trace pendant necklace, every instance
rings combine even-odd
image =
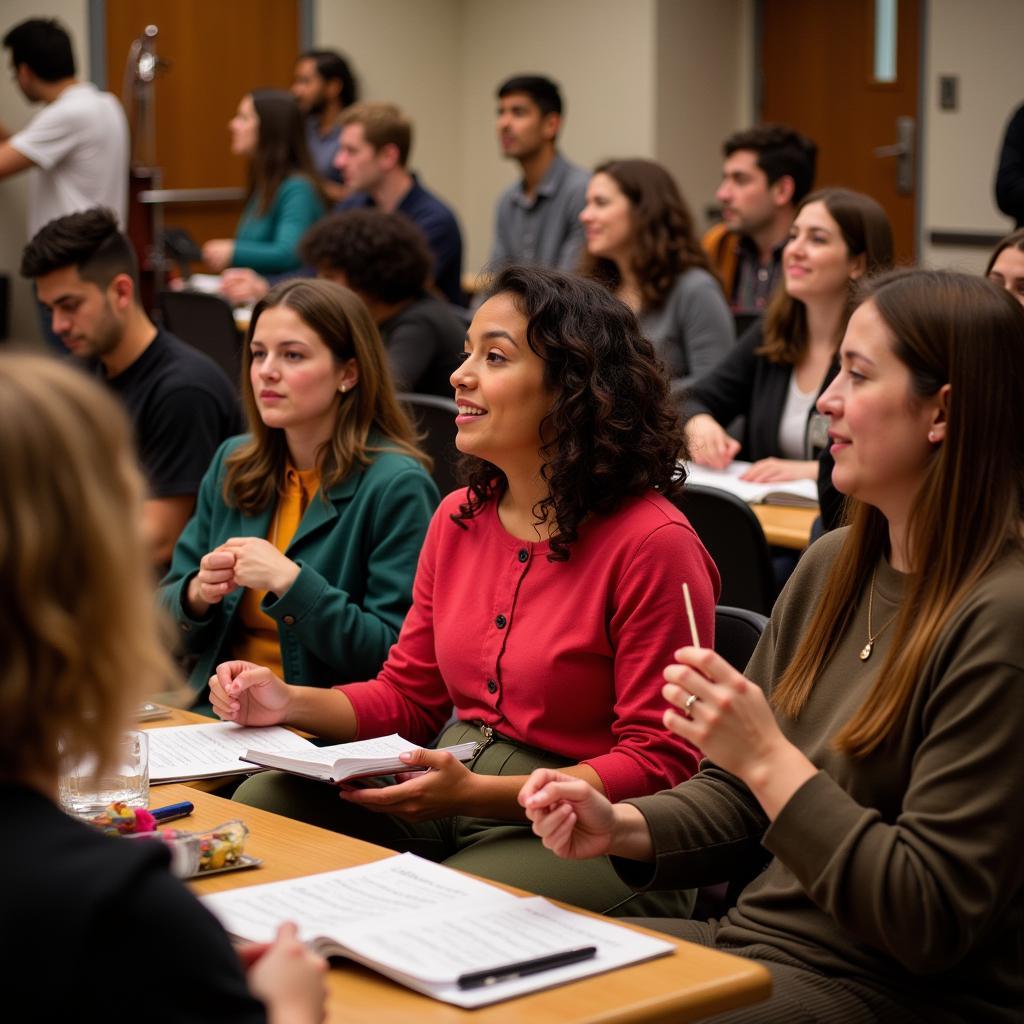
[[[894,622],[898,612],[893,615],[877,632],[872,632],[873,597],[875,588],[877,567],[872,574],[869,596],[867,616],[867,630],[868,638],[866,643],[859,653],[860,661],[867,661],[871,656],[875,642],[880,635]]]

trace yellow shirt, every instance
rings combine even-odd
[[[247,589],[240,602],[234,648],[236,658],[253,662],[271,669],[276,675],[284,677],[277,622],[261,610],[261,603],[267,591]],[[284,482],[266,539],[284,554],[292,541],[305,511],[320,485],[319,469],[297,470],[289,465],[286,470]]]

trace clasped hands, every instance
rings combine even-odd
[[[230,538],[201,558],[198,572],[189,582],[187,596],[189,607],[200,616],[231,592],[239,587],[272,592],[280,597],[289,589],[299,573],[299,566],[265,539],[253,537]]]
[[[764,803],[761,794],[777,770],[796,784],[776,788],[783,801],[815,769],[783,735],[762,690],[713,651],[689,646],[675,652],[676,664],[664,669],[665,684],[661,692],[670,706],[663,715],[666,728],[703,751],[717,765],[742,779]],[[648,860],[652,850],[650,833],[640,812],[630,804],[613,804],[589,785],[560,771],[538,768],[519,792],[519,801],[544,845],[563,858],[580,859],[607,854]]]

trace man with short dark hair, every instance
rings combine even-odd
[[[424,234],[434,258],[433,276],[436,287],[452,302],[462,305],[466,302],[461,286],[462,256],[462,237],[453,211],[435,195],[422,186],[407,166],[412,140],[412,124],[395,104],[381,102],[360,102],[343,112],[341,144],[336,159],[336,165],[343,175],[346,185],[355,192],[339,205],[338,210],[375,207],[387,212],[398,212],[416,224]]]
[[[28,235],[34,235],[48,220],[100,204],[114,210],[121,225],[127,222],[128,125],[117,97],[97,90],[92,83],[78,81],[70,37],[54,19],[29,19],[8,30],[2,45],[10,51],[11,70],[22,93],[31,102],[45,105],[26,127],[13,135],[0,125],[0,179],[34,167],[39,170],[32,177],[29,194]]]
[[[357,101],[357,83],[347,61],[341,54],[331,50],[310,50],[301,54],[296,62],[291,91],[306,120],[306,141],[312,161],[331,200],[337,202],[344,198],[346,194],[341,175],[334,163],[340,142],[342,111]]]
[[[333,280],[355,291],[364,301],[381,334],[389,358],[397,390],[452,397],[453,389],[449,377],[459,363],[466,332],[465,325],[449,304],[426,292],[432,258],[420,229],[401,214],[371,209],[351,209],[321,220],[306,233],[299,247],[304,262],[316,268],[318,276]]]
[[[762,314],[781,276],[781,252],[787,240],[797,207],[813,186],[817,148],[811,140],[782,125],[762,125],[730,135],[723,144],[724,161],[722,182],[715,195],[722,206],[722,222],[707,232],[702,242],[713,266],[721,280],[734,315]]]
[[[144,508],[146,534],[151,543],[154,563],[160,567],[169,562],[177,537],[190,516],[201,480],[219,443],[241,429],[235,386],[209,357],[152,324],[139,302],[136,256],[110,210],[95,208],[52,220],[36,234],[22,252],[21,274],[35,282],[39,300],[51,313],[53,330],[74,355],[88,362],[123,401],[133,421],[138,453],[151,492]]]
[[[497,129],[503,156],[518,161],[523,178],[503,192],[497,203],[494,239],[487,270],[494,273],[509,263],[535,263],[568,270],[576,270],[583,243],[583,229],[578,219],[584,205],[590,173],[566,160],[557,150],[557,139],[562,120],[563,104],[558,86],[548,78],[537,75],[517,75],[505,81],[498,89]]]

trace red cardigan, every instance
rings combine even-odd
[[[662,671],[678,647],[690,642],[681,589],[683,580],[689,584],[701,641],[709,647],[713,643],[714,608],[720,587],[717,569],[684,516],[667,500],[653,492],[625,501],[613,514],[584,521],[568,562],[548,562],[549,544],[520,541],[503,529],[493,501],[463,527],[451,520],[466,492],[448,494],[432,519],[419,560],[411,610],[380,674],[373,680],[343,686],[355,709],[361,738],[396,731],[421,744],[435,737],[455,706],[459,719],[482,721],[514,740],[590,765],[599,776],[611,801],[672,787],[696,771],[699,753],[663,727]]]

